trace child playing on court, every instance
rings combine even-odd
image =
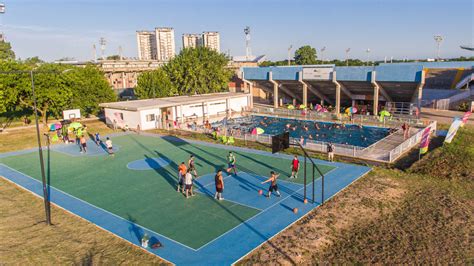
[[[194,196],[193,189],[193,181],[192,174],[190,172],[191,169],[188,169],[186,174],[185,175],[184,180],[185,186],[185,190],[186,198],[188,198],[190,194],[190,196]]]
[[[290,177],[291,178],[297,178],[297,176],[299,168],[299,162],[298,157],[299,156],[295,155],[293,160],[292,161],[291,168],[292,166],[292,173]]]
[[[191,155],[189,160],[188,163],[189,172],[193,172],[196,179],[198,176],[195,166],[195,160],[194,155]]]
[[[216,192],[214,198],[219,200],[223,200],[222,194],[224,189],[224,184],[223,180],[222,171],[220,170],[219,169],[215,176],[215,182]]]
[[[106,139],[106,140],[105,144],[107,148],[107,153],[108,151],[109,155],[114,156],[112,141],[108,136]]]
[[[181,192],[179,191],[181,190],[183,194],[185,192],[184,179],[187,172],[187,168],[184,162],[182,162],[178,167],[178,181],[177,192]]]
[[[101,142],[100,137],[100,135],[97,131],[94,136],[96,145],[99,146]]]
[[[260,183],[263,184],[269,182],[271,182],[267,196],[267,198],[270,198],[272,192],[274,191],[278,198],[279,197],[281,196],[279,191],[277,183],[277,179],[279,175],[280,174],[277,174],[273,171],[271,171],[271,176],[265,181]]]
[[[82,135],[80,138],[80,150],[81,148],[80,152],[83,153],[83,152],[86,153],[87,151],[87,145],[85,137]]]
[[[235,175],[237,176],[236,161],[236,159],[233,153],[230,151],[227,157],[228,164],[227,173],[230,173],[231,170],[233,170]]]

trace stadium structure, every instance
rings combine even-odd
[[[253,94],[254,100],[272,104],[276,108],[286,103],[305,104],[315,103],[334,106],[337,113],[343,107],[364,105],[367,112],[378,114],[383,105],[389,104],[398,106],[402,113],[413,113],[414,107],[420,108],[428,105],[433,101],[450,98],[464,92],[463,89],[470,88],[473,82],[474,61],[456,61],[454,62],[426,62],[404,63],[383,63],[377,66],[343,67],[331,65],[280,66],[276,67],[242,67],[240,77]]]

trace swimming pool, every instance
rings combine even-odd
[[[250,116],[231,119],[227,120],[227,128],[231,128],[235,130],[241,130],[242,133],[246,132],[250,133],[255,127],[259,127],[263,129],[265,134],[275,135],[286,131],[290,131],[290,137],[296,138],[300,139],[302,137],[307,140],[337,143],[362,147],[367,147],[389,135],[391,131],[391,128],[386,128],[366,126],[361,126],[353,124],[338,124],[330,122],[326,122],[302,120],[272,117],[258,116]],[[213,126],[221,126],[223,121],[213,124]]]

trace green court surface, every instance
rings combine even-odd
[[[191,153],[196,156],[196,167],[199,175],[212,174],[218,169],[226,169],[226,156],[233,147],[220,148],[213,145],[197,144],[154,137],[135,135],[126,135],[112,138],[119,150],[114,157],[104,154],[96,156],[78,154],[76,145],[71,145],[71,153],[53,150],[49,152],[44,151],[48,178],[51,186],[130,221],[152,230],[164,236],[194,249],[199,248],[257,214],[262,210],[223,200],[219,202],[204,194],[200,193],[188,200],[180,193],[176,192],[177,167],[180,162],[187,162]],[[249,152],[235,151],[238,169],[245,172],[262,176],[268,176],[271,170],[281,173],[281,179],[293,182],[302,182],[302,177],[295,180],[289,179],[291,160]],[[41,178],[37,151],[24,154],[0,158],[0,162],[18,171],[37,179]],[[126,165],[135,161],[158,157],[171,162],[162,168],[143,170],[131,170]],[[333,169],[333,166],[319,165],[324,174]],[[311,167],[307,167],[311,174]]]

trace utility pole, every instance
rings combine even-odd
[[[440,60],[440,46],[444,39],[444,37],[438,34],[439,35],[434,35],[434,39],[437,45],[437,52],[436,57],[439,62]]]
[[[291,44],[288,49],[288,66],[290,66],[291,62],[291,50],[293,46]]]
[[[123,53],[122,46],[119,46],[119,59],[122,60],[123,60]]]
[[[97,45],[93,44],[92,49],[93,62],[97,62],[97,55],[96,46]]]
[[[348,55],[351,49],[352,48],[348,48],[345,50],[346,60],[346,66],[348,66]]]

